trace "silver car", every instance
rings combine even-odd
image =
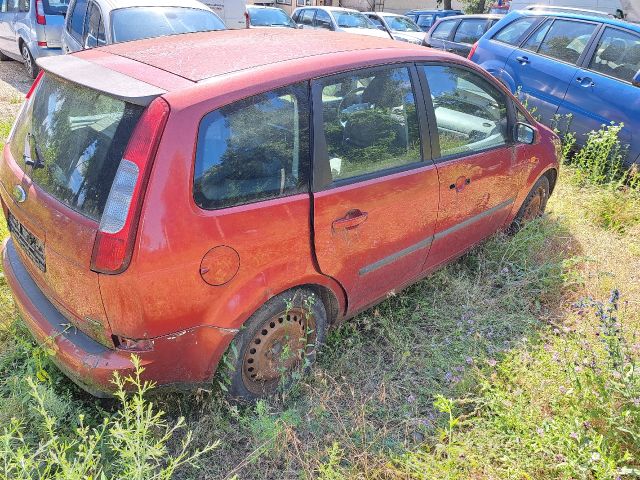
[[[68,53],[109,44],[175,34],[226,29],[224,23],[209,7],[196,0],[71,0],[62,36],[63,50]]]
[[[35,60],[41,57],[61,54],[61,35],[69,0],[0,0],[0,61],[14,60],[22,61],[31,77],[36,78],[38,70]]]
[[[364,12],[365,15],[379,28],[388,32],[391,37],[396,40],[422,45],[425,37],[425,34],[412,20],[405,16],[392,13],[380,12]]]

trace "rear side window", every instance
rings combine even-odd
[[[143,108],[123,102],[93,90],[85,88],[45,75],[38,86],[31,101],[19,119],[11,143],[11,151],[14,158],[39,187],[69,207],[97,221],[100,219],[118,167],[133,130],[142,114]],[[26,160],[39,164],[39,168],[27,166]]]
[[[91,2],[87,15],[83,42],[85,48],[91,48],[105,45],[106,43],[104,28],[100,8],[93,2]]]
[[[312,26],[313,24],[313,20],[315,11],[310,9],[304,10],[301,16],[301,23],[304,25]]]
[[[69,32],[75,37],[80,40],[83,34],[83,29],[85,17],[87,10],[88,0],[76,0],[72,7],[71,15],[71,19],[68,26]]]
[[[428,81],[436,119],[441,157],[476,152],[504,145],[508,142],[508,114],[506,98],[501,92],[478,74],[461,68],[436,65],[423,66]]]
[[[445,40],[448,39],[452,31],[456,24],[456,20],[451,20],[449,21],[443,21],[439,23],[436,27],[434,31],[431,35],[432,38],[441,39]]]
[[[298,85],[251,97],[210,113],[202,121],[199,130],[194,177],[194,198],[197,205],[205,209],[217,209],[286,196],[308,191],[309,149],[309,125],[308,90],[306,85]]]
[[[607,27],[598,43],[596,51],[590,63],[589,68],[597,72],[617,78],[624,81],[631,82],[636,73],[640,70],[640,36],[619,30]]]
[[[321,82],[323,130],[333,180],[341,180],[418,162],[422,160],[417,112],[409,71],[405,68],[376,70],[327,79]]]
[[[569,63],[575,64],[586,47],[593,33],[597,27],[595,24],[564,20],[555,20],[550,28],[538,50],[538,53]]]
[[[548,32],[550,28],[553,21],[549,19],[545,21],[542,25],[538,27],[534,34],[531,35],[524,43],[522,48],[535,52],[537,52],[541,44]]]
[[[460,23],[453,40],[455,42],[470,44],[475,43],[484,33],[487,22],[485,19],[474,19],[470,20],[464,20]]]
[[[502,28],[492,39],[514,46],[519,44],[521,38],[525,33],[538,19],[537,17],[526,17],[517,20]]]

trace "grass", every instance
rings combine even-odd
[[[80,478],[76,470],[59,465],[86,465],[87,435],[116,435],[117,442],[98,442],[100,455],[91,457],[91,473],[126,478],[123,468],[139,463],[139,457],[124,456],[123,451],[138,451],[168,430],[173,433],[163,444],[160,463],[152,458],[138,478],[153,478],[181,454],[184,440],[192,441],[185,452],[199,457],[174,474],[174,478],[222,478],[423,479],[440,478],[463,479],[599,479],[632,478],[640,475],[640,384],[635,367],[640,353],[640,221],[640,199],[634,190],[600,185],[586,179],[578,167],[564,167],[546,216],[510,237],[499,234],[455,263],[333,330],[311,376],[285,395],[250,406],[230,405],[218,390],[155,395],[144,392],[162,421],[140,438],[135,427],[149,424],[139,409],[130,423],[121,420],[133,403],[104,404],[81,392],[51,365],[47,352],[33,345],[29,335],[15,315],[4,277],[0,281],[0,424],[6,431],[0,441],[0,477],[39,478],[32,469],[19,476],[6,467],[20,453],[20,465],[48,466],[52,445],[71,445],[44,478]],[[132,449],[121,440],[139,439]]]

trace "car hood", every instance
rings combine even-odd
[[[387,33],[377,29],[355,28],[340,28],[340,31],[347,33],[352,33],[362,35],[372,36],[381,38],[385,38],[389,39],[391,37]]]
[[[422,44],[425,37],[425,32],[392,32],[393,38],[397,40],[409,42],[413,43]]]

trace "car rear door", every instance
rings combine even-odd
[[[640,155],[640,117],[640,88],[632,84],[633,77],[640,69],[640,35],[623,28],[607,26],[602,29],[584,61],[573,77],[558,113],[562,115],[571,115],[571,124],[562,127],[578,133],[578,141],[583,142],[587,133],[611,122],[624,123],[624,127],[620,134],[621,143],[630,145],[629,157],[632,161]]]
[[[484,76],[463,66],[433,63],[419,66],[424,85],[427,108],[431,126],[433,151],[439,176],[440,190],[440,205],[433,245],[424,268],[430,270],[459,255],[499,229],[503,225],[512,209],[515,199],[527,176],[527,162],[519,152],[520,147],[512,141],[513,105],[509,97]]]
[[[62,39],[63,47],[66,53],[69,53],[79,51],[83,49],[83,44],[84,26],[89,3],[88,0],[75,0],[69,6]]]
[[[314,136],[313,226],[316,257],[320,271],[340,281],[347,292],[350,312],[357,311],[389,292],[415,279],[419,274],[430,247],[438,210],[438,174],[430,159],[429,146],[420,140],[428,137],[424,117],[424,106],[415,69],[412,65],[396,65],[361,70],[312,81]]]
[[[555,19],[549,18],[540,25],[524,42],[521,47],[513,51],[507,62],[507,68],[512,74],[516,87],[520,92],[522,101],[526,103],[528,108],[542,123],[550,125],[577,71],[577,66],[585,54],[592,37],[598,28],[598,23],[560,18]]]
[[[459,55],[466,57],[468,56],[474,43],[483,35],[487,28],[488,20],[483,18],[473,18],[469,19],[462,19],[457,26],[448,50]]]

